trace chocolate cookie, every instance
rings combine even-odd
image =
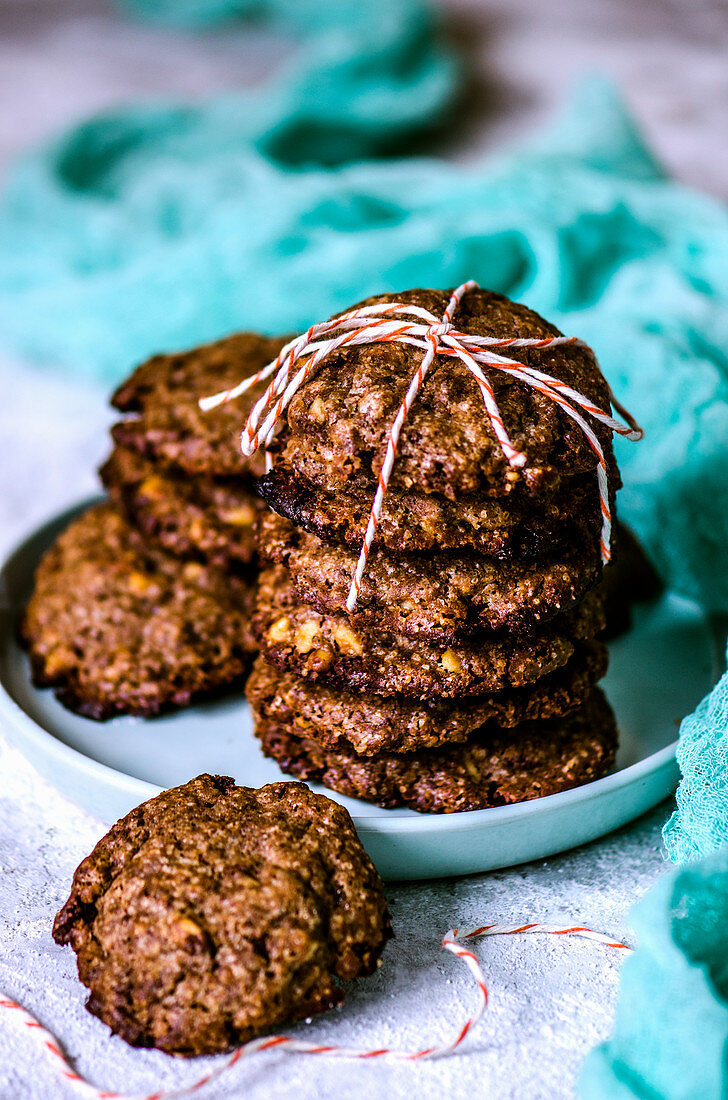
[[[598,555],[601,514],[596,479],[592,476],[573,479],[568,493],[525,506],[519,498],[492,499],[481,495],[464,495],[453,501],[435,493],[387,492],[377,530],[376,545],[395,553],[453,548],[470,548],[491,557],[549,557],[567,547],[582,546],[586,557]],[[360,547],[365,534],[375,490],[328,493],[302,477],[283,459],[277,460],[272,470],[260,479],[257,490],[273,510],[326,542]]]
[[[70,525],[43,557],[36,573],[34,591],[22,619],[21,632],[30,654],[35,684],[55,687],[61,703],[87,717],[101,720],[120,714],[153,715],[169,707],[186,705],[196,697],[244,680],[254,648],[249,621],[255,594],[252,582],[242,576],[231,576],[197,562],[183,563],[167,554],[142,550],[132,531],[111,504],[94,505]]]
[[[496,368],[483,368],[491,382],[506,429],[514,445],[526,455],[526,465],[518,472],[507,463],[485,410],[480,388],[464,364],[453,357],[437,356],[404,422],[390,485],[396,491],[438,492],[452,499],[471,493],[506,495],[518,481],[539,497],[567,474],[582,474],[596,469],[597,457],[582,430],[553,400]],[[292,399],[287,412],[288,432],[298,446],[292,458],[298,474],[324,488],[346,487],[352,479],[364,478],[374,486],[383,462],[390,427],[422,358],[423,350],[406,344],[390,342],[343,347],[328,357]],[[455,329],[472,335],[502,338],[550,338],[561,333],[532,310],[491,291],[479,289],[466,294],[452,318]],[[549,349],[506,348],[502,354],[561,380],[607,412],[610,408],[608,387],[591,352],[581,346],[564,345]],[[451,290],[414,289],[370,298],[358,306],[393,300],[426,309],[440,319],[450,299]],[[590,420],[615,478],[610,429]]]
[[[376,549],[369,556],[352,622],[355,627],[375,624],[392,633],[447,642],[479,632],[505,630],[520,633],[532,632],[550,619],[572,606],[597,582],[601,569],[596,556],[574,549],[550,560],[497,562],[477,554],[440,552],[395,557]],[[271,563],[288,567],[297,599],[323,612],[337,612],[344,608],[359,554],[352,550],[324,545],[316,536],[298,529],[283,518],[271,513],[262,516],[259,535],[261,557]]]
[[[333,690],[271,667],[259,656],[246,685],[246,693],[257,720],[290,729],[296,736],[310,738],[326,748],[350,748],[359,755],[370,756],[383,752],[406,753],[468,740],[486,726],[511,728],[527,721],[540,721],[567,714],[584,703],[597,680],[605,674],[607,666],[606,648],[600,643],[584,643],[563,669],[542,677],[533,685],[467,700],[465,704],[435,699],[416,702],[404,698],[357,694],[346,690]]]
[[[258,721],[256,733],[264,752],[275,760],[284,771],[301,778],[319,781],[335,791],[387,807],[407,806],[420,812],[437,813],[459,812],[524,801],[576,787],[605,775],[614,763],[617,735],[613,714],[604,696],[596,688],[585,705],[567,717],[545,722],[526,723],[510,731],[489,730],[463,744],[409,754],[384,753],[373,757],[358,756],[352,749],[323,747],[316,739],[300,736],[290,725],[270,719]]]
[[[87,1008],[129,1043],[186,1055],[222,1052],[282,1023],[320,1012],[343,1000],[337,981],[372,973],[392,932],[380,878],[359,840],[344,808],[296,783],[276,783],[257,789],[236,787],[232,778],[202,775],[143,804],[117,823],[76,870],[69,899],[55,918],[53,937],[76,951],[80,980],[91,990]]]
[[[400,694],[411,699],[438,696],[455,698],[493,692],[527,684],[566,665],[579,642],[593,637],[604,625],[600,599],[591,593],[580,605],[546,625],[538,635],[518,637],[506,633],[486,635],[475,640],[459,641],[448,647],[389,633],[379,628],[355,629],[346,614],[325,614],[296,601],[289,572],[280,566],[261,573],[253,627],[268,661],[277,667],[331,686],[384,695]]]
[[[249,460],[240,453],[240,434],[252,405],[263,392],[264,384],[253,388],[237,399],[207,412],[200,411],[197,400],[224,390],[253,375],[277,355],[286,338],[269,338],[253,333],[240,333],[210,344],[172,355],[158,355],[139,366],[114,394],[112,404],[121,411],[135,415],[114,426],[112,433],[116,442],[152,458],[195,475],[234,476],[263,473],[264,463],[261,454]]]
[[[257,549],[256,522],[265,505],[240,479],[227,478],[195,477],[158,468],[156,464],[131,449],[117,446],[100,471],[101,478],[115,502],[133,526],[147,539],[179,557],[199,559],[224,568],[248,565],[255,560]]]

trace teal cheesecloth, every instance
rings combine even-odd
[[[589,1055],[580,1078],[579,1095],[588,1100],[719,1100],[728,1094],[728,848],[725,844],[719,851],[699,863],[680,870],[662,879],[632,911],[631,920],[639,947],[623,965],[613,1037]]]
[[[467,169],[432,160],[369,160],[337,165],[283,163],[261,147],[261,120],[228,97],[201,108],[131,107],[91,120],[14,166],[0,202],[0,340],[24,356],[111,382],[127,374],[132,364],[155,351],[188,346],[244,327],[273,332],[300,329],[372,293],[419,285],[453,286],[469,278],[528,303],[564,329],[592,343],[612,387],[646,430],[645,444],[615,443],[625,485],[619,507],[670,586],[715,612],[728,611],[728,513],[725,483],[728,441],[728,215],[722,205],[664,178],[611,88],[596,81],[583,86],[551,129],[517,153]],[[288,148],[331,151],[331,135],[299,120],[288,129],[279,110],[274,130],[288,135]],[[442,110],[445,83],[416,72]],[[363,125],[345,140],[370,149],[372,132]]]
[[[624,481],[619,507],[670,587],[717,615],[728,614],[728,213],[722,204],[669,180],[648,150],[613,87],[594,78],[581,86],[553,124],[518,151],[464,169],[437,159],[406,158],[407,144],[447,118],[460,92],[458,61],[439,39],[433,13],[414,0],[325,3],[296,0],[131,0],[124,7],[146,18],[200,27],[226,21],[240,35],[246,19],[265,18],[281,26],[300,48],[260,90],[228,93],[202,105],[136,103],[88,120],[14,165],[0,198],[0,342],[22,356],[111,384],[151,352],[192,345],[247,326],[273,333],[300,329],[372,293],[420,285],[450,287],[470,278],[523,301],[592,345],[616,394],[645,428],[644,444],[615,443]],[[728,908],[728,680],[724,680],[683,724],[679,754],[683,778],[665,840],[672,859],[700,861],[665,878],[634,913],[639,950],[625,965],[614,1036],[588,1060],[579,1088],[589,1098],[717,1097],[726,1094]]]

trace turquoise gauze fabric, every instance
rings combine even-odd
[[[720,1100],[728,1094],[728,859],[727,846],[698,865],[677,871],[660,881],[630,914],[640,948],[623,965],[617,1014],[612,1038],[589,1055],[583,1069],[578,1091],[583,1100]]]
[[[677,794],[677,808],[665,826],[663,836],[670,858],[681,863],[697,859],[715,851],[728,841],[728,673],[726,673],[693,713],[684,719],[681,725],[677,757],[683,776]],[[728,959],[728,929],[727,925],[725,950]]]
[[[677,794],[677,809],[664,828],[664,839],[671,859],[690,865],[662,879],[630,914],[638,946],[634,956],[624,963],[612,1038],[591,1053],[584,1066],[578,1094],[585,1100],[723,1100],[728,1094],[728,672],[697,709],[682,722],[677,756],[683,776]]]
[[[111,382],[126,374],[134,362],[155,351],[188,346],[246,326],[271,332],[298,330],[369,294],[419,285],[453,286],[469,277],[521,300],[592,344],[616,393],[647,430],[644,444],[616,441],[625,486],[619,505],[669,584],[714,611],[728,611],[728,214],[720,204],[670,181],[663,176],[610,87],[595,81],[581,88],[556,124],[523,151],[467,169],[434,160],[363,161],[331,167],[319,163],[337,151],[369,152],[390,124],[397,133],[424,104],[441,111],[454,86],[448,63],[433,48],[401,75],[404,92],[361,73],[351,121],[341,103],[331,106],[333,129],[328,129],[324,98],[289,74],[267,98],[224,97],[201,108],[132,107],[93,119],[16,165],[0,203],[0,340],[24,355]],[[296,166],[279,158],[282,135]],[[388,23],[391,49],[403,24]],[[348,87],[330,74],[328,89]],[[292,79],[298,91],[287,114]]]

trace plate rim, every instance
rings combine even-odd
[[[543,816],[569,805],[609,795],[614,788],[627,788],[675,763],[678,738],[673,742],[638,761],[608,775],[568,790],[517,803],[468,811],[387,818],[373,812],[367,813],[368,804],[362,801],[362,810],[351,815],[356,824],[370,832],[403,833],[437,831],[497,825],[526,818],[536,813]],[[0,670],[0,720],[8,721],[20,735],[33,741],[39,749],[92,778],[101,778],[135,797],[141,792],[143,800],[153,797],[165,788],[98,761],[64,742],[34,719],[12,695]],[[0,562],[0,587],[3,617],[14,610],[12,600],[6,590],[6,574],[12,566],[49,528],[65,526],[82,510],[105,497],[96,494],[30,526],[26,532],[15,540]],[[5,639],[0,637],[0,645],[5,646]],[[684,601],[698,607],[693,601]]]

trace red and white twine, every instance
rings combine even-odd
[[[485,925],[460,934],[453,928],[443,938],[442,947],[463,961],[474,978],[479,991],[478,1008],[449,1042],[413,1051],[384,1048],[363,1050],[334,1045],[313,1043],[283,1035],[260,1037],[245,1044],[223,1059],[220,1065],[188,1085],[166,1091],[156,1091],[133,1100],[171,1100],[193,1094],[228,1071],[242,1059],[261,1052],[277,1048],[288,1053],[312,1054],[359,1060],[384,1059],[407,1061],[431,1060],[451,1053],[458,1047],[483,1016],[488,1005],[488,991],[482,969],[476,955],[462,942],[483,936],[543,933],[564,936],[577,936],[590,939],[610,947],[630,951],[627,945],[583,926],[560,926],[536,923],[508,924]],[[40,1042],[57,1063],[60,1075],[94,1100],[132,1100],[129,1095],[98,1088],[77,1073],[64,1054],[57,1039],[29,1012],[9,997],[0,992],[0,1010],[15,1016],[18,1021],[36,1033]]]
[[[562,336],[545,339],[483,337],[461,332],[452,322],[455,311],[464,296],[479,287],[475,281],[467,281],[454,291],[441,319],[422,307],[400,302],[383,302],[353,310],[335,319],[313,325],[307,331],[284,346],[277,358],[250,378],[227,390],[199,401],[201,409],[208,410],[237,397],[261,381],[274,376],[262,397],[255,403],[241,435],[241,449],[250,456],[261,446],[270,446],[282,416],[296,392],[325,359],[340,348],[384,342],[409,344],[425,351],[389,431],[386,451],[363,543],[346,604],[348,612],[354,611],[370,548],[377,529],[404,421],[436,356],[444,356],[460,360],[472,374],[481,391],[487,415],[506,459],[512,467],[522,467],[528,458],[511,443],[490,382],[482,367],[494,368],[516,378],[552,400],[579,425],[597,457],[597,479],[602,517],[600,542],[603,563],[610,559],[611,519],[606,460],[599,440],[582,413],[629,439],[638,441],[644,433],[610,392],[611,403],[626,423],[621,423],[561,380],[494,351],[511,347],[541,349],[570,345],[592,350],[579,338]],[[399,320],[398,316],[416,319]]]

